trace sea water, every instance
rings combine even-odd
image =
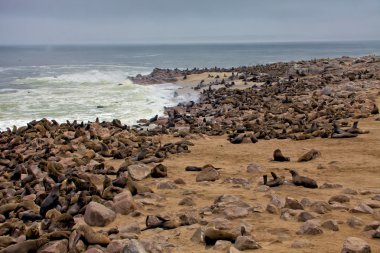
[[[63,122],[67,120],[92,121],[97,117],[101,120],[119,119],[125,124],[134,124],[139,118],[148,118],[157,114],[162,115],[164,106],[173,106],[180,102],[188,100],[197,100],[196,92],[177,97],[173,95],[179,87],[174,84],[146,85],[137,85],[128,80],[128,76],[134,76],[138,74],[148,74],[155,68],[174,68],[185,69],[209,67],[229,67],[271,63],[279,61],[286,61],[319,58],[328,58],[344,56],[359,56],[371,54],[380,54],[380,41],[366,41],[361,42],[286,43],[223,44],[139,45],[76,45],[64,46],[60,45],[50,46],[0,46],[0,130],[4,130],[8,127],[25,125],[29,121],[42,118],[55,119],[59,122]]]

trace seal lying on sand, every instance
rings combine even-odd
[[[332,135],[331,133],[331,138],[350,138],[357,137],[357,134],[350,133],[339,128],[336,124],[335,122],[333,125],[334,129]]]
[[[290,161],[290,158],[288,157],[284,157],[280,149],[276,149],[273,154],[273,160],[275,161],[282,162],[286,161]]]
[[[271,172],[271,174],[273,178],[272,180],[268,181],[267,180],[267,175],[263,175],[264,185],[266,185],[270,187],[276,187],[282,185],[284,182],[284,178],[282,177],[277,177],[277,175],[273,172]]]
[[[312,149],[306,153],[299,158],[298,161],[299,162],[304,162],[312,160],[320,156],[321,156],[321,155],[320,151],[319,151],[315,149]]]
[[[352,124],[354,125],[349,129],[346,130],[346,132],[353,134],[366,134],[370,132],[367,130],[363,130],[358,128],[358,121],[356,121]]]
[[[292,179],[293,183],[297,186],[302,186],[306,188],[318,188],[316,181],[310,178],[302,176],[299,176],[297,172],[294,170],[290,170],[291,176],[292,174]]]

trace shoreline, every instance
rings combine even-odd
[[[139,245],[150,252],[225,252],[239,247],[237,238],[261,246],[254,252],[336,252],[340,251],[346,238],[352,236],[360,238],[369,244],[373,252],[380,251],[377,234],[380,227],[380,192],[378,175],[380,160],[380,56],[367,56],[359,58],[346,57],[221,69],[184,71],[172,70],[156,70],[146,76],[137,77],[145,83],[170,80],[181,87],[178,96],[194,91],[199,92],[199,101],[181,103],[172,107],[165,107],[165,115],[141,120],[139,127],[124,126],[118,119],[111,122],[68,122],[59,124],[54,121],[42,120],[31,122],[26,126],[0,132],[0,182],[1,206],[0,211],[1,247],[22,247],[36,239],[46,246],[56,250],[61,247],[74,252],[118,252],[128,245]],[[319,184],[317,189],[296,186],[289,172],[292,168],[302,175],[313,179]],[[273,172],[283,179],[277,187],[263,186],[263,176]],[[272,153],[278,148],[291,161],[276,162]],[[313,148],[320,153],[303,162],[296,161]],[[352,125],[355,121],[359,122],[358,128]]]

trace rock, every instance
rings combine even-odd
[[[248,236],[238,236],[236,239],[235,244],[234,242],[234,247],[242,251],[252,249],[258,249],[262,247],[252,238]]]
[[[318,235],[323,233],[322,229],[320,227],[319,221],[317,220],[309,220],[305,222],[301,225],[301,226],[299,230],[298,232],[297,230],[297,234],[302,235]]]
[[[307,198],[302,198],[300,202],[304,207],[307,207],[311,206],[313,202],[309,199]]]
[[[232,244],[230,241],[220,240],[218,240],[213,247],[214,250],[220,251],[224,251],[224,252],[228,250]]]
[[[346,222],[349,226],[353,228],[357,228],[363,226],[364,224],[363,220],[357,217],[353,216],[354,217],[350,217]]]
[[[174,182],[168,181],[164,181],[166,182],[161,182],[157,185],[157,189],[177,189],[178,187]]]
[[[203,243],[205,242],[204,237],[204,228],[200,227],[193,233],[193,234],[191,238],[191,241],[198,243]]]
[[[354,195],[358,195],[358,191],[355,190],[350,188],[347,188],[343,190],[342,193],[347,194]]]
[[[123,252],[123,248],[125,247],[126,243],[124,240],[112,240],[108,245],[105,251],[105,253],[118,253]]]
[[[148,165],[144,164],[134,164],[128,166],[128,172],[132,179],[135,180],[139,181],[144,179],[150,176],[151,172],[151,168]]]
[[[303,212],[301,212],[298,216],[298,220],[299,222],[303,222],[317,218],[317,216],[309,212],[305,211]]]
[[[279,210],[276,206],[272,204],[268,204],[266,208],[266,210],[268,213],[275,214],[279,214]]]
[[[195,205],[195,204],[192,198],[190,197],[186,197],[182,199],[179,203],[179,205],[191,206]]]
[[[172,252],[174,247],[175,247],[173,244],[169,243],[169,238],[170,237],[166,236],[157,235],[152,237],[141,240],[141,243],[147,252]]]
[[[270,202],[270,204],[273,204],[274,205],[280,209],[284,207],[285,205],[285,198],[282,197],[277,195],[273,195],[271,196],[272,198]]]
[[[291,245],[291,248],[297,248],[295,249],[305,248],[309,248],[313,246],[314,246],[309,240],[305,239],[296,239],[298,240],[294,240]]]
[[[178,178],[174,180],[174,183],[177,184],[186,184],[184,180],[182,178]]]
[[[91,202],[87,205],[86,210],[84,216],[84,220],[88,225],[93,226],[105,226],[115,220],[116,216],[115,212],[113,211],[101,204],[96,202]]]
[[[332,196],[329,200],[328,203],[331,204],[335,202],[341,203],[345,203],[350,201],[350,198],[348,196],[344,195],[336,195]]]
[[[371,249],[369,244],[365,241],[359,238],[355,237],[349,237],[344,241],[343,246],[341,253],[371,253]]]
[[[262,173],[266,172],[266,169],[265,169],[259,165],[255,164],[249,164],[247,167],[247,172],[252,173]]]
[[[329,220],[325,220],[327,221],[323,222],[321,226],[326,229],[328,229],[334,231],[339,231],[338,222],[335,220],[331,219]]]
[[[63,240],[55,241],[50,242],[46,244],[41,248],[36,252],[38,253],[67,253],[68,251],[68,240],[66,239]]]
[[[204,242],[208,245],[214,245],[216,241],[221,240],[227,240],[233,242],[235,242],[236,238],[241,235],[241,229],[239,226],[237,229],[233,227],[231,223],[227,220],[223,219],[218,219],[208,224],[204,230]]]
[[[300,210],[304,210],[304,208],[296,199],[289,197],[288,196],[285,200],[285,208],[288,208],[298,210],[296,209]]]
[[[372,200],[380,201],[380,194],[378,194],[374,196],[373,195]]]
[[[371,214],[374,213],[374,210],[370,207],[367,205],[363,203],[360,204],[352,209],[350,209],[350,212],[355,213]]]
[[[366,225],[363,230],[366,231],[372,230],[376,230],[380,227],[380,223],[379,221],[375,221],[371,223]]]
[[[86,253],[104,253],[104,251],[98,248],[93,247],[89,247],[85,252]]]
[[[215,181],[219,179],[219,172],[215,169],[210,167],[206,167],[200,172],[199,173],[196,178],[196,182],[209,181]]]
[[[327,182],[323,184],[318,188],[323,189],[333,189],[342,188],[343,186],[344,185],[333,183],[329,183]]]
[[[316,201],[310,206],[311,210],[319,214],[323,214],[327,213],[331,211],[331,207],[328,203],[321,201]]]
[[[120,233],[131,233],[140,234],[141,232],[141,230],[139,224],[136,222],[129,224],[125,226],[119,227],[118,229]]]
[[[114,201],[113,208],[116,213],[121,213],[119,214],[127,215],[137,209],[136,203],[135,203],[131,194],[129,191],[126,191],[119,194],[114,197]]]
[[[246,217],[248,214],[248,209],[243,207],[235,206],[229,206],[231,207],[226,207],[223,212],[224,216],[228,219],[230,220],[233,219]]]
[[[257,186],[256,191],[261,192],[265,192],[270,191],[270,187],[266,185],[262,185],[258,187]]]
[[[134,239],[133,239],[123,248],[122,253],[147,253],[147,252],[144,247],[138,240]]]

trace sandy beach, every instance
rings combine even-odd
[[[284,63],[230,70],[189,72],[163,71],[150,78],[173,78],[181,88],[178,93],[200,92],[199,103],[184,103],[175,107],[166,108],[166,114],[140,121],[140,127],[132,129],[115,120],[111,122],[70,122],[59,124],[45,120],[31,122],[28,126],[10,129],[0,133],[0,189],[1,197],[0,216],[0,252],[22,252],[21,247],[29,247],[40,252],[257,252],[341,252],[346,239],[353,236],[355,247],[370,247],[372,252],[380,252],[380,118],[376,108],[380,108],[380,57],[367,56],[362,58],[344,58]],[[317,182],[318,188],[295,186],[290,169]],[[281,178],[281,183],[274,188],[263,184],[263,174],[272,180],[271,171]],[[313,148],[319,154],[304,162],[296,161]],[[273,153],[277,148],[291,161],[274,161]],[[350,128],[356,120],[359,128]]]

